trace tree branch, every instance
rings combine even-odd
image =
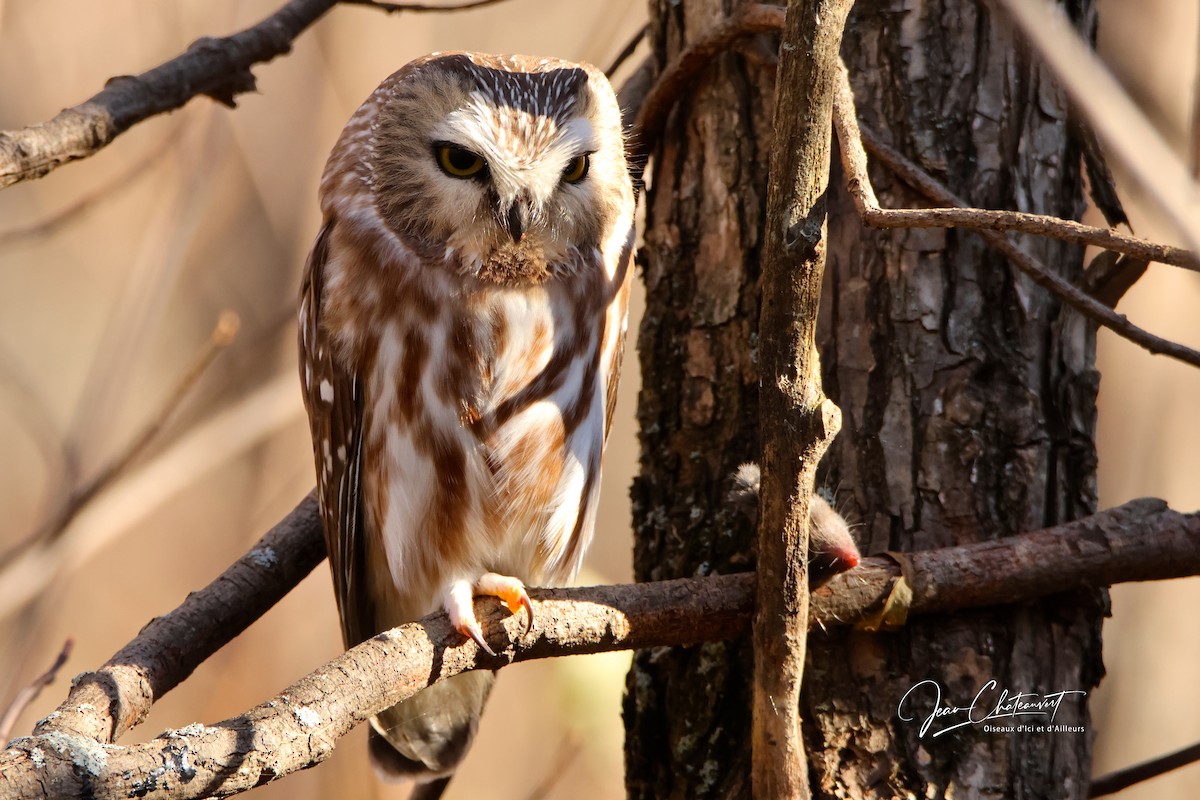
[[[633,54],[646,37],[649,31],[649,24],[646,24],[627,42],[619,53],[614,58],[605,71],[605,76],[611,80],[615,74]]]
[[[323,761],[332,752],[335,741],[365,719],[435,682],[475,668],[495,669],[513,662],[560,655],[594,653],[667,644],[680,645],[734,637],[749,625],[754,576],[740,575],[707,580],[543,591],[535,593],[536,630],[526,635],[523,615],[510,615],[492,603],[481,602],[476,609],[498,655],[493,659],[455,630],[442,613],[379,635],[350,650],[248,712],[211,726],[191,725],[139,745],[102,747],[86,736],[56,731],[14,741],[0,759],[0,793],[7,797],[90,798],[101,800],[135,797],[152,799],[218,797],[238,793]]]
[[[1096,246],[1133,257],[1200,272],[1200,258],[1193,252],[1182,248],[1154,243],[1130,236],[1113,229],[1096,227],[1063,218],[1017,211],[984,209],[961,206],[944,208],[877,209],[883,213],[873,215],[868,223],[881,228],[949,228],[962,227],[982,231],[1013,231],[1051,238],[1075,244]],[[868,132],[863,138],[872,151],[881,151],[881,139]],[[948,197],[945,193],[938,192],[939,196]]]
[[[178,109],[198,95],[206,95],[233,108],[237,95],[254,90],[256,83],[250,67],[288,53],[294,40],[336,4],[339,0],[290,0],[284,6],[254,26],[227,37],[198,39],[182,54],[140,75],[112,77],[101,91],[83,103],[64,110],[49,121],[13,131],[0,131],[0,189],[25,180],[40,178],[65,163],[92,156],[132,126],[154,116]],[[370,6],[390,13],[399,11],[430,12],[461,10],[498,3],[504,0],[477,0],[449,5],[388,3],[365,0],[340,0],[346,4]]]
[[[103,90],[81,104],[64,110],[51,120],[16,131],[0,132],[0,187],[43,176],[64,163],[91,156],[136,123],[181,107],[196,95],[207,95],[232,107],[237,95],[255,89],[255,80],[249,68],[289,52],[294,39],[333,6],[338,0],[292,0],[253,27],[224,38],[203,38],[192,44],[184,53],[138,76],[120,76],[110,79]]]
[[[1093,780],[1089,788],[1087,798],[1096,798],[1110,795],[1168,772],[1200,761],[1200,743],[1196,743],[1177,751],[1109,773]]]
[[[1172,579],[1200,574],[1200,512],[1184,514],[1171,510],[1161,499],[1144,498],[1065,524],[1017,536],[900,556],[910,562],[907,582],[913,593],[908,613],[949,613],[963,609],[1018,603],[1075,589],[1103,587],[1125,582]],[[834,579],[825,590],[813,594],[813,618],[818,625],[857,624],[881,607],[905,572],[895,557],[867,557],[859,567]]]
[[[467,0],[463,2],[440,4],[382,2],[375,0],[340,0],[341,4],[367,6],[381,10],[387,13],[410,12],[438,12],[466,10],[497,4],[506,0]]]
[[[835,95],[834,123],[838,133],[842,160],[847,176],[848,188],[862,221],[874,227],[941,227],[965,225],[974,229],[992,246],[1035,282],[1090,319],[1153,353],[1167,355],[1194,366],[1200,366],[1200,352],[1153,334],[1129,322],[1127,318],[1049,270],[1014,244],[1002,230],[1006,229],[999,219],[1025,220],[1008,226],[1014,229],[1037,222],[1044,226],[1043,235],[1066,240],[1093,243],[1113,250],[1112,241],[1106,244],[1087,238],[1065,238],[1061,227],[1074,224],[1059,219],[1054,226],[1046,222],[1052,218],[1006,211],[997,212],[965,207],[966,203],[868,130],[859,126],[846,68],[841,64]],[[946,209],[880,209],[867,172],[865,146],[905,181],[941,205],[959,207]]]
[[[831,153],[832,96],[843,30],[852,0],[791,0],[788,4],[778,72],[762,268],[762,307],[759,328],[761,488],[757,546],[757,608],[753,631],[754,665],[751,731],[751,779],[755,800],[801,800],[810,796],[799,712],[808,620],[809,503],[818,463],[842,425],[840,410],[823,395],[815,339],[826,252],[827,194]]]
[[[202,663],[271,608],[321,562],[326,555],[315,498],[310,494],[286,517],[260,539],[256,545],[205,588],[191,594],[177,609],[148,623],[136,637],[97,671],[78,676],[66,701],[35,728],[35,735],[71,735],[108,743],[143,720],[154,702],[188,677]]]
[[[66,703],[38,726],[33,737],[16,740],[0,755],[0,796],[16,798],[194,798],[231,795],[325,760],[339,737],[371,715],[435,681],[474,667],[493,669],[519,660],[630,648],[689,644],[744,635],[750,624],[756,581],[753,573],[635,585],[533,591],[539,628],[525,635],[523,619],[482,601],[478,610],[498,658],[489,658],[451,629],[441,613],[381,635],[349,651],[249,712],[211,726],[194,724],[139,745],[109,746],[110,738],[143,719],[148,707],[297,583],[324,555],[314,500],[309,497],[210,586],[190,595],[180,608],[152,622],[101,670],[80,676]],[[970,607],[1019,602],[1080,587],[1200,574],[1200,514],[1179,515],[1159,500],[1142,499],[1062,526],[1000,540],[910,555],[911,613],[937,613]],[[812,625],[825,627],[861,621],[890,596],[902,570],[892,558],[875,556],[812,595]]]

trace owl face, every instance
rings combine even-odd
[[[386,94],[371,132],[370,179],[378,212],[388,226],[422,249],[427,261],[447,263],[458,271],[501,283],[532,284],[561,273],[571,274],[599,261],[599,250],[621,212],[632,204],[616,100],[608,81],[596,69],[550,59],[438,53],[406,67],[381,88]]]

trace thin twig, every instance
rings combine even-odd
[[[467,10],[497,4],[506,0],[470,0],[460,3],[436,4],[375,2],[375,0],[339,0],[343,5],[359,5],[371,7],[388,13],[409,12],[438,12]]]
[[[1075,112],[1085,118],[1122,172],[1140,185],[1168,219],[1172,221],[1189,247],[1200,250],[1200,186],[1192,179],[1186,161],[1179,157],[1072,23],[1059,5],[1042,0],[996,0],[1045,64],[1060,90],[1066,93]]]
[[[615,74],[620,68],[632,55],[647,35],[649,31],[649,24],[642,27],[626,44],[614,59],[610,65],[605,71],[605,76],[611,80]]]
[[[1035,282],[1090,319],[1153,353],[1167,355],[1194,366],[1200,366],[1200,353],[1183,345],[1157,336],[1129,322],[1126,318],[1051,271],[1018,247],[1005,235],[986,222],[998,215],[1013,214],[1018,212],[987,212],[966,208],[966,203],[858,122],[845,64],[840,67],[835,100],[834,124],[837,131],[849,190],[863,223],[882,228],[940,226],[940,215],[944,215],[960,224],[974,220],[972,228]],[[881,209],[867,174],[865,147],[886,166],[903,180],[939,205],[959,207],[946,209]]]
[[[783,8],[758,4],[745,6],[703,38],[693,43],[666,66],[646,96],[634,124],[635,138],[633,144],[636,151],[631,163],[644,163],[645,158],[657,144],[667,117],[679,96],[692,80],[717,56],[725,52],[736,40],[752,34],[779,30],[783,27],[785,12]]]
[[[1109,773],[1094,780],[1089,787],[1088,798],[1095,798],[1113,794],[1138,783],[1143,782],[1168,772],[1200,761],[1200,742],[1177,751],[1119,770]]]
[[[102,491],[112,484],[155,440],[216,359],[235,340],[240,324],[238,316],[233,311],[225,311],[220,316],[205,346],[178,382],[166,400],[150,420],[116,456],[99,470],[92,478],[72,491],[60,509],[30,535],[0,554],[0,561],[6,563],[40,542],[55,540],[90,502]]]
[[[72,638],[67,638],[59,653],[50,667],[28,685],[19,691],[2,715],[0,713],[0,743],[6,742],[13,727],[18,717],[37,697],[43,689],[53,683],[57,676],[58,672],[68,659],[75,643]]]
[[[525,800],[544,800],[549,796],[550,792],[565,776],[567,769],[578,756],[581,750],[580,742],[574,734],[569,734],[559,746],[556,754],[545,774],[545,776],[526,797]]]

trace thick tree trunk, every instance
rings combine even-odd
[[[643,381],[638,411],[642,449],[640,475],[634,482],[635,572],[638,580],[752,570],[755,526],[726,500],[737,465],[758,458],[757,374],[752,353],[758,327],[758,265],[765,208],[776,37],[763,37],[765,42],[746,41],[757,58],[723,55],[690,87],[669,120],[653,160],[652,186],[647,193],[647,225],[641,255],[647,287],[647,308],[638,339]],[[628,797],[682,800],[750,796],[750,734],[752,655],[749,638],[688,648],[664,648],[636,653],[625,705]],[[660,64],[725,20],[723,0],[653,1],[652,38]]]
[[[864,231],[834,172],[830,245],[820,326],[826,394],[843,409],[843,429],[828,458],[827,477],[865,552],[916,550],[994,538],[1071,519],[1094,511],[1094,340],[1091,329],[965,231]],[[716,61],[678,104],[654,159],[643,260],[649,297],[639,345],[645,386],[639,403],[643,467],[634,487],[637,577],[642,580],[744,570],[753,566],[753,528],[725,500],[736,464],[757,457],[757,283],[773,90],[773,38],[761,36]],[[981,724],[932,735],[966,715],[937,722],[921,736],[921,721],[932,709],[930,693],[914,692],[901,719],[897,709],[907,690],[926,678],[941,685],[943,705],[965,706],[993,678],[998,687],[980,700],[995,703],[999,692],[1091,691],[1102,674],[1098,628],[1106,602],[1102,593],[1078,593],[1020,606],[913,620],[899,633],[813,635],[802,706],[815,796],[1084,797],[1092,739],[1082,695],[1066,695],[1053,722],[1084,732],[987,732]],[[1079,151],[1069,137],[1065,100],[1009,27],[978,3],[860,3],[852,13],[843,50],[864,122],[972,204],[1076,217],[1082,208]],[[638,653],[626,702],[628,790],[631,798],[747,798],[751,664],[748,640]],[[722,0],[654,0],[653,39],[660,61],[671,57],[725,18]],[[1081,272],[1080,249],[1029,238],[1021,244],[1069,280]],[[921,205],[924,200],[875,167],[872,176],[884,206]],[[1076,0],[1069,10],[1084,28],[1091,25],[1091,2]],[[996,722],[1045,724],[1041,717]]]

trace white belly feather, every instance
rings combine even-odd
[[[382,445],[380,470],[363,470],[363,489],[369,515],[373,497],[386,493],[386,503],[376,505],[383,550],[403,615],[414,619],[441,608],[443,587],[491,571],[513,576],[533,585],[566,583],[576,575],[594,527],[604,435],[607,379],[605,368],[587,370],[600,343],[601,320],[574,320],[564,291],[552,283],[543,288],[494,290],[457,320],[447,315],[419,330],[430,351],[418,385],[403,385],[408,334],[394,324],[387,326],[365,392],[365,435]],[[451,359],[439,361],[455,341],[454,328],[465,320],[477,330],[503,330],[503,344],[484,351],[467,383],[473,389],[446,403],[444,386]],[[423,426],[434,428],[463,454],[458,532],[438,531],[438,504],[446,500],[438,485],[446,477],[421,439]],[[516,398],[552,367],[563,371],[561,382],[543,397],[531,401],[487,431],[488,421],[504,415],[505,403]],[[416,393],[419,412],[410,424],[397,421],[391,410],[400,393]],[[431,535],[461,535],[461,546],[433,558]],[[580,395],[590,395],[581,419],[570,432],[564,429],[564,415]],[[483,421],[484,433],[467,423],[474,416]],[[554,355],[575,350],[568,362]]]

